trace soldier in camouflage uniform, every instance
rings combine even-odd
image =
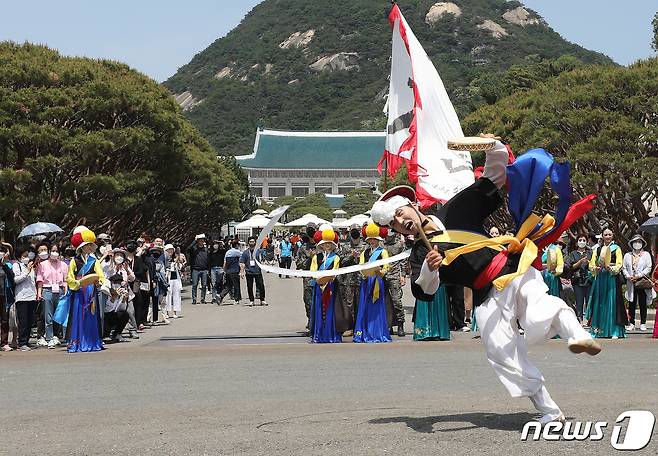
[[[405,315],[402,300],[403,293],[402,288],[405,284],[406,266],[403,262],[399,261],[391,264],[384,277],[385,286],[393,305],[393,324],[397,326],[397,335],[402,338],[406,335],[404,328]],[[405,245],[402,241],[397,233],[389,231],[388,235],[385,240],[384,246],[391,257],[402,253],[405,249]]]
[[[337,318],[337,327],[340,323],[341,327],[336,329],[344,331],[344,336],[352,336],[359,297],[359,290],[361,277],[359,272],[339,275],[336,280],[338,287],[338,300],[337,313],[341,313],[341,318]],[[359,263],[361,254],[368,245],[361,239],[361,227],[357,224],[350,226],[349,237],[349,241],[341,244],[338,251],[341,261],[340,266],[345,267],[355,265]]]
[[[299,248],[295,259],[296,269],[303,270],[310,270],[311,263],[313,255],[316,253],[316,247],[312,237],[318,227],[313,223],[309,223],[306,228],[306,233],[302,234],[302,241],[303,245]],[[307,323],[306,327],[310,332],[310,314],[313,297],[314,286],[311,278],[303,277],[303,298],[307,319]]]

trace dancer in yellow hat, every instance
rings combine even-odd
[[[94,254],[96,247],[96,236],[92,231],[82,225],[75,229],[70,242],[76,250],[76,257],[70,262],[67,283],[71,293],[69,297],[70,301],[69,319],[67,327],[67,338],[68,342],[67,349],[68,353],[99,351],[103,349],[102,334],[102,322],[101,317],[103,310],[98,307],[98,288],[105,280],[103,270]]]

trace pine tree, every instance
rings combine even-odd
[[[54,222],[68,230],[82,223],[97,231],[111,233],[116,240],[137,235],[144,231],[171,239],[184,240],[196,232],[216,229],[217,225],[240,215],[240,203],[245,192],[244,177],[236,166],[220,161],[209,144],[184,117],[169,92],[154,81],[117,62],[64,57],[46,47],[29,44],[20,45],[0,42],[0,139],[0,220],[6,221],[6,232],[10,239],[26,224],[40,220]]]

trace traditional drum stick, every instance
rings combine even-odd
[[[423,242],[429,250],[433,250],[433,248],[431,244],[423,230],[420,220],[422,220],[422,217],[420,212],[412,203],[411,207],[413,208],[417,215],[419,220],[417,223],[417,228],[419,232],[419,234]]]

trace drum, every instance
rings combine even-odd
[[[98,282],[99,278],[98,274],[93,273],[95,274],[89,274],[84,276],[79,280],[80,284],[81,288],[82,287]]]
[[[466,151],[475,152],[492,150],[495,146],[495,139],[491,138],[475,137],[464,137],[462,138],[453,138],[448,141],[448,147],[450,150],[461,151]]]

